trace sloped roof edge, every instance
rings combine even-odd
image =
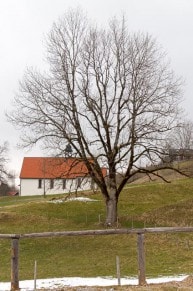
[[[58,157],[24,157],[20,174],[20,179],[44,179],[65,178],[72,179],[78,177],[84,177],[89,175],[88,169],[87,168],[83,160],[79,158],[69,157],[70,158]],[[104,175],[106,175],[106,168],[102,169]]]

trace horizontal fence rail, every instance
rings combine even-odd
[[[26,234],[0,234],[0,239],[3,238],[7,238],[9,239],[14,238],[18,239],[31,238],[52,237],[69,236],[79,236],[100,235],[104,235],[125,234],[136,234],[157,233],[170,233],[189,232],[193,232],[193,227],[157,227],[153,228],[140,228],[120,229],[115,229],[97,230],[93,230],[73,231],[53,232],[30,233]]]
[[[153,228],[142,228],[120,229],[93,230],[73,231],[53,232],[31,233],[23,234],[0,234],[0,239],[11,239],[11,291],[19,290],[19,239],[36,238],[54,237],[77,236],[86,236],[109,235],[114,235],[133,234],[137,235],[137,240],[138,262],[138,284],[142,285],[146,284],[145,267],[145,261],[144,240],[145,234],[152,233],[189,233],[193,232],[193,227],[157,227]]]

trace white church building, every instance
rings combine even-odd
[[[20,195],[23,196],[41,195],[54,194],[59,194],[73,192],[77,191],[86,190],[96,189],[97,185],[93,181],[88,172],[87,168],[85,164],[82,160],[75,158],[71,157],[67,158],[49,157],[25,157],[23,160],[22,166],[20,174]],[[102,170],[104,176],[106,176],[106,170],[104,167]]]

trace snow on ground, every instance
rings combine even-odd
[[[97,200],[85,197],[73,197],[66,200],[67,201],[74,201],[89,202],[95,202],[99,200]]]
[[[113,286],[118,285],[118,281],[116,278],[110,277],[101,277],[91,278],[71,277],[67,277],[65,278],[42,279],[37,279],[36,282],[36,289],[39,289],[44,288],[45,290],[49,287],[49,290],[57,288],[67,287],[90,286]],[[181,281],[188,277],[187,275],[179,275],[181,276],[173,277],[161,277],[157,278],[147,279],[147,283],[149,284],[153,283],[154,284],[171,282],[172,281]],[[19,286],[21,291],[31,291],[35,289],[34,286],[34,280],[27,280],[25,281],[20,281],[20,282]],[[121,285],[138,285],[138,279],[136,278],[121,278]],[[0,285],[0,291],[10,291],[11,286],[10,282],[1,282]]]
[[[68,198],[54,199],[50,201],[47,202],[52,203],[61,203],[73,201],[88,202],[95,202],[99,200],[97,200],[85,197],[70,197]]]

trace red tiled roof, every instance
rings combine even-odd
[[[39,178],[37,179],[49,178],[47,179],[62,178],[69,178],[83,177],[89,174],[85,164],[81,159],[73,158],[63,158],[57,157],[59,158],[51,157],[24,157],[23,162],[20,174],[20,178],[23,179],[31,178],[32,179]],[[106,169],[103,169],[104,175],[106,175]]]

